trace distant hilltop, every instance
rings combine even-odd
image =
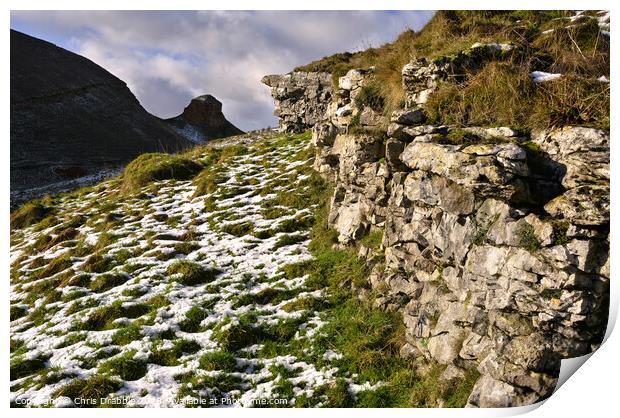
[[[68,190],[98,179],[106,172],[111,173],[140,154],[150,152],[175,152],[191,147],[193,143],[243,132],[225,119],[221,111],[222,104],[212,96],[207,95],[194,99],[179,117],[165,121],[147,112],[128,88],[126,83],[88,59],[50,43],[11,29],[11,112],[10,116],[11,208],[26,200],[54,192]]]
[[[173,129],[181,135],[190,140],[197,143],[201,143],[207,140],[242,134],[244,132],[235,126],[225,118],[222,112],[222,103],[212,95],[206,94],[197,97],[193,99],[179,116],[165,120],[173,127]]]

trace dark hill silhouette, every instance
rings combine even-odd
[[[178,132],[182,135],[191,140],[198,143],[213,139],[242,134],[244,132],[235,126],[225,118],[222,112],[222,103],[211,95],[205,94],[192,99],[181,115],[165,120]]]
[[[99,172],[104,168],[118,166],[131,160],[141,153],[157,151],[174,152],[191,146],[191,142],[184,138],[162,120],[150,114],[143,108],[124,82],[88,59],[45,41],[11,30],[11,74],[10,156],[11,162],[11,207],[28,197],[22,194],[34,188],[43,188],[46,192],[55,191],[54,185],[66,183],[69,179]]]

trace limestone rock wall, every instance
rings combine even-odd
[[[271,88],[271,94],[275,101],[275,114],[280,120],[280,130],[288,132],[299,132],[311,127],[323,118],[328,105],[331,101],[332,93],[332,87],[331,74],[316,72],[293,72],[283,75],[269,75],[262,78],[261,82]]]
[[[447,365],[442,379],[459,378],[467,369],[476,368],[481,374],[469,397],[468,407],[500,407],[530,404],[551,395],[555,386],[561,360],[595,351],[601,342],[607,325],[609,285],[609,132],[589,128],[571,127],[521,136],[509,128],[432,126],[424,124],[423,97],[431,92],[439,73],[415,60],[405,67],[403,81],[412,105],[392,114],[384,134],[378,134],[375,125],[359,122],[358,130],[350,130],[351,119],[367,110],[356,102],[354,91],[373,75],[371,70],[353,70],[340,79],[339,87],[322,120],[313,126],[313,143],[316,149],[315,170],[335,184],[328,223],[338,231],[340,245],[350,245],[374,230],[384,233],[379,249],[360,248],[360,254],[374,266],[369,281],[377,305],[403,313],[407,342],[400,353],[418,365],[430,361]],[[471,68],[476,67],[469,57],[460,57]],[[500,52],[508,49],[501,46],[483,46]]]

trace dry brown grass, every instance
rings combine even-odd
[[[439,123],[506,125],[527,129],[564,123],[577,123],[605,127],[609,125],[609,85],[592,81],[602,75],[609,76],[609,40],[600,33],[597,22],[593,19],[585,18],[572,22],[567,19],[572,13],[565,11],[439,11],[420,32],[405,31],[392,43],[358,52],[336,54],[297,68],[302,71],[331,71],[335,82],[350,69],[376,66],[376,84],[383,99],[385,115],[402,106],[404,97],[401,81],[401,68],[414,57],[433,58],[452,55],[468,48],[476,42],[509,42],[518,47],[518,53],[507,64],[495,63],[485,66],[479,74],[471,74],[459,85],[444,84],[430,102],[431,119]],[[555,82],[535,85],[529,80],[528,73],[535,70],[561,73],[567,76]],[[548,29],[554,29],[548,33],[543,32]]]
[[[576,76],[564,76],[557,80],[538,84],[530,80],[528,66],[517,63],[490,62],[480,71],[467,77],[461,84],[445,83],[430,97],[426,107],[430,122],[440,124],[495,126],[510,126],[521,130],[544,129],[567,125],[591,126],[605,129],[609,129],[609,107],[610,93],[609,84]]]
[[[442,123],[460,125],[525,125],[527,118],[527,109],[522,103],[529,101],[533,93],[533,86],[528,73],[521,67],[506,63],[491,62],[480,71],[472,75],[461,84],[446,83],[439,88],[437,92],[430,96],[427,106],[428,117],[432,123]]]

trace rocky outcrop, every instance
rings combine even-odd
[[[192,145],[157,118],[145,111],[124,82],[89,60],[45,41],[11,30],[11,107],[10,118],[11,202],[13,206],[25,197],[20,194],[36,188],[52,193],[54,184],[62,184],[73,178],[88,176],[129,161],[141,153],[153,151],[176,151]],[[28,194],[26,198],[36,197]]]
[[[332,96],[332,82],[330,73],[312,72],[294,72],[284,75],[269,75],[262,78],[261,82],[271,88],[271,94],[275,101],[275,115],[279,117],[281,130],[287,132],[297,132],[305,130],[311,127],[323,118],[328,104]]]
[[[360,117],[369,106],[359,103],[353,91],[372,82],[372,70],[353,70],[339,80],[339,87],[322,120],[313,126],[313,143],[316,149],[315,170],[335,184],[328,221],[337,232],[340,245],[352,245],[371,231],[383,231],[382,245],[375,251],[363,247],[360,252],[374,268],[368,280],[377,305],[403,313],[407,341],[400,353],[414,362],[430,361],[449,366],[445,373],[458,376],[475,367],[480,374],[467,402],[470,407],[503,407],[530,404],[551,395],[555,386],[561,359],[583,355],[596,349],[601,343],[607,323],[609,286],[609,132],[589,128],[569,127],[522,136],[507,127],[457,127],[424,125],[423,104],[438,79],[464,66],[472,69],[482,60],[502,56],[512,48],[494,44],[472,47],[478,54],[462,54],[444,63],[415,60],[403,69],[403,79],[409,106],[393,114],[385,130],[375,128],[387,125],[384,119],[379,125],[363,124]]]
[[[424,58],[415,58],[403,67],[402,72],[403,87],[406,94],[406,107],[414,107],[425,104],[429,96],[437,87],[439,83],[443,81],[456,82],[464,78],[467,72],[476,71],[487,61],[507,58],[514,53],[514,45],[508,44],[488,43],[490,44],[476,43],[468,49],[451,56],[442,56],[432,60]]]
[[[209,140],[242,134],[245,133],[227,120],[222,112],[222,103],[212,96],[207,94],[194,98],[183,111],[179,116],[172,118],[166,120],[178,134],[195,143],[203,143]]]

